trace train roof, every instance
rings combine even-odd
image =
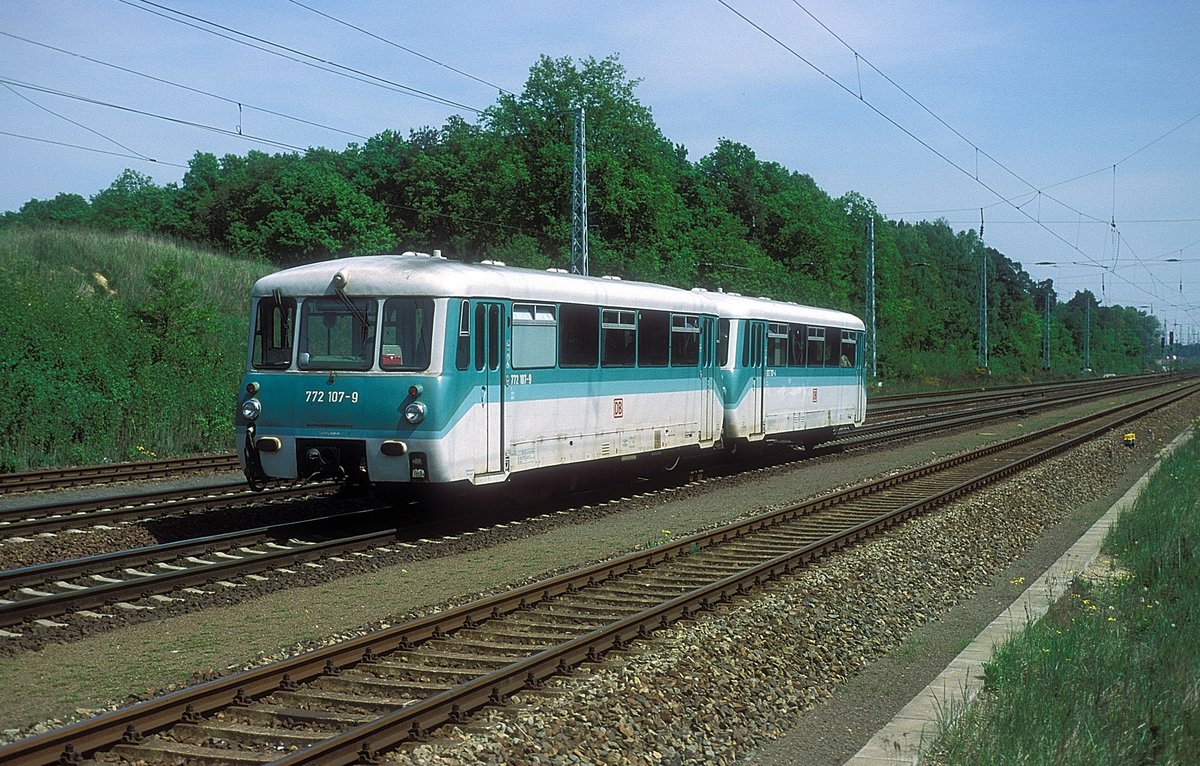
[[[739,319],[758,319],[773,321],[836,326],[859,331],[866,330],[862,320],[852,314],[835,310],[774,300],[761,297],[751,297],[728,293],[707,293],[716,304],[718,315],[724,318]]]
[[[345,291],[347,295],[389,296],[410,295],[562,302],[671,310],[714,314],[714,305],[704,294],[661,285],[522,268],[486,263],[466,263],[420,254],[407,253],[399,255],[361,256],[317,263],[283,270],[259,279],[251,292],[256,297],[268,296],[278,288],[284,295],[334,295],[333,279],[338,272],[346,276]]]
[[[505,266],[492,263],[467,263],[412,252],[401,254],[362,256],[327,261],[285,269],[259,279],[252,288],[253,297],[271,296],[275,290],[290,296],[334,295],[334,275],[343,274],[347,296],[384,296],[410,295],[565,302],[619,307],[644,308],[718,315],[729,319],[752,318],[772,321],[825,324],[861,330],[865,327],[860,319],[847,313],[760,298],[700,290],[688,290],[649,283]]]

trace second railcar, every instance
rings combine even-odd
[[[719,315],[719,352],[724,410],[723,437],[732,445],[759,441],[771,437],[808,442],[825,441],[839,429],[855,428],[865,421],[866,395],[863,343],[865,326],[859,318],[843,312],[764,299],[717,293],[712,296]]]

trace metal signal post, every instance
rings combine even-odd
[[[571,273],[588,275],[587,204],[586,133],[584,107],[579,107],[575,112],[572,210]]]

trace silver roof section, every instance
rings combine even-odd
[[[361,256],[321,262],[279,271],[259,279],[252,288],[253,297],[267,297],[278,289],[283,295],[297,297],[335,294],[334,277],[341,274],[346,295],[383,297],[406,295],[470,298],[501,298],[513,300],[574,303],[680,311],[734,318],[755,318],[779,321],[833,325],[862,330],[863,322],[850,314],[769,300],[703,291],[691,291],[660,285],[498,265],[460,262],[422,254]]]
[[[739,319],[760,319],[771,321],[834,326],[865,332],[865,326],[862,320],[851,314],[834,310],[778,301],[759,297],[750,297],[725,293],[706,293],[716,303],[718,315],[724,318]]]

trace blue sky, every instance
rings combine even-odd
[[[987,242],[1024,266],[1035,279],[1052,278],[1063,300],[1087,287],[1109,304],[1145,306],[1185,336],[1200,331],[1200,4],[1193,2],[838,2],[824,0],[693,0],[689,2],[576,2],[567,0],[396,2],[154,0],[4,0],[5,21],[0,38],[0,211],[69,191],[88,197],[109,185],[128,166],[163,183],[179,181],[193,152],[238,153],[286,150],[247,139],[258,136],[287,146],[339,148],[384,130],[439,126],[455,112],[472,122],[474,112],[348,80],[164,18],[170,8],[479,110],[494,103],[497,86],[518,93],[538,55],[602,58],[617,53],[664,134],[699,160],[723,137],[747,144],[761,157],[812,176],[831,196],[857,190],[893,220],[947,219],[956,229],[976,228],[983,207]],[[486,85],[320,16],[309,6],[491,83]],[[198,94],[84,60],[85,56],[220,96]],[[121,110],[26,87],[49,89],[127,108]],[[271,115],[264,109],[298,117],[325,128]],[[921,101],[919,106],[878,72]]]

